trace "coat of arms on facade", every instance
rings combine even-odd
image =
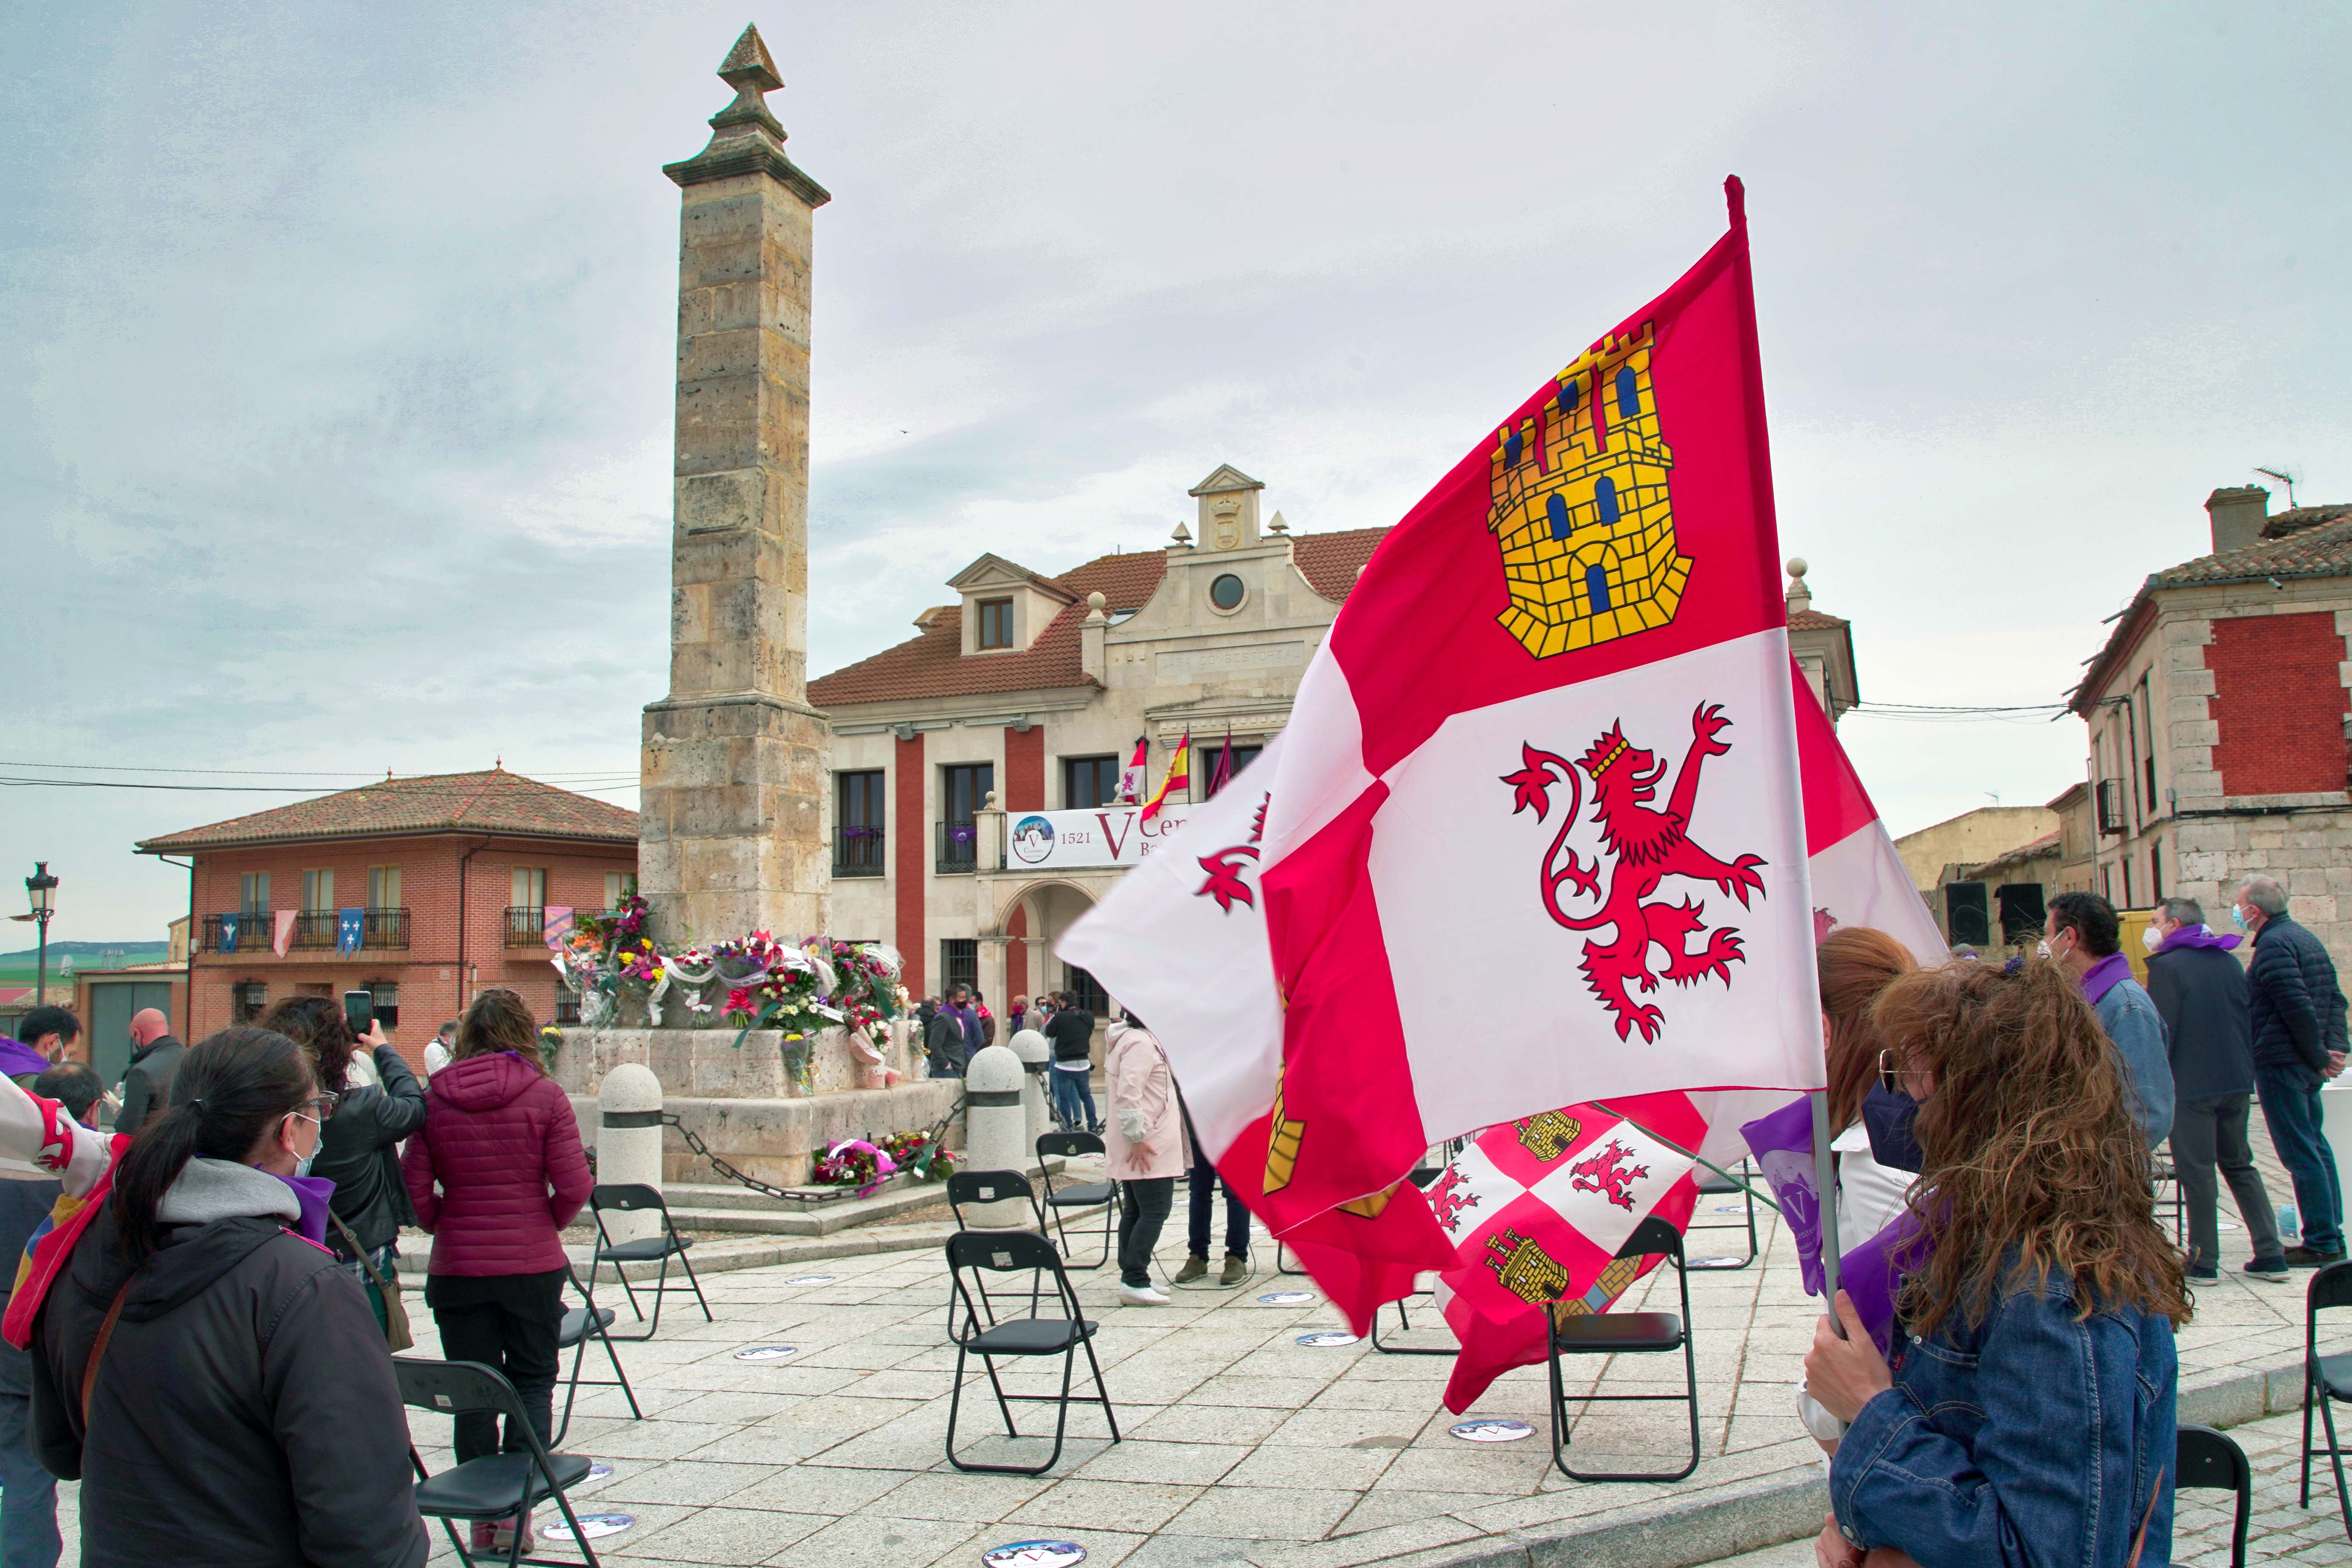
[[[1534,657],[1544,658],[1666,624],[1673,620],[1693,562],[1676,547],[1668,483],[1674,456],[1662,438],[1651,372],[1653,332],[1646,323],[1636,335],[1605,339],[1558,375],[1557,391],[1532,416],[1499,431],[1490,462],[1490,531],[1496,535],[1512,602],[1498,620]]]
[[[1660,1008],[1633,1001],[1627,984],[1653,993],[1661,978],[1686,986],[1710,974],[1730,984],[1729,963],[1745,960],[1735,928],[1706,929],[1700,919],[1704,908],[1686,897],[1679,903],[1644,902],[1668,876],[1711,882],[1747,907],[1751,895],[1762,893],[1761,857],[1748,853],[1728,863],[1705,851],[1686,836],[1704,761],[1731,750],[1718,736],[1730,724],[1718,705],[1701,704],[1692,716],[1693,737],[1664,811],[1649,805],[1666,770],[1665,761],[1630,742],[1614,723],[1579,759],[1593,787],[1593,820],[1601,826],[1603,847],[1617,857],[1601,905],[1590,914],[1573,914],[1561,906],[1562,883],[1582,897],[1603,896],[1601,856],[1589,865],[1566,843],[1582,808],[1582,782],[1577,763],[1522,742],[1522,768],[1500,780],[1514,786],[1514,815],[1532,806],[1539,822],[1548,815],[1551,784],[1569,783],[1571,801],[1538,870],[1544,906],[1556,923],[1572,931],[1614,927],[1610,941],[1587,940],[1581,967],[1591,989],[1613,1014],[1621,1040],[1638,1026],[1646,1042],[1655,1039],[1664,1021]],[[1654,943],[1667,954],[1664,969],[1653,973],[1648,954]],[[1709,940],[1696,952],[1686,950],[1687,938],[1704,931]]]
[[[1486,1237],[1485,1265],[1495,1273],[1502,1287],[1533,1306],[1558,1299],[1570,1284],[1570,1272],[1534,1240],[1507,1226],[1499,1234]]]
[[[1548,1163],[1556,1160],[1571,1145],[1580,1131],[1580,1123],[1574,1118],[1557,1110],[1545,1112],[1514,1122],[1520,1142],[1537,1160]]]
[[[1649,1175],[1648,1166],[1632,1164],[1632,1151],[1612,1137],[1601,1149],[1570,1167],[1571,1189],[1601,1194],[1605,1201],[1630,1213],[1634,1207],[1631,1193],[1632,1183]]]

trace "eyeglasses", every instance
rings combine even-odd
[[[317,1107],[321,1119],[331,1117],[342,1096],[337,1092],[321,1091],[309,1103]]]
[[[1890,1047],[1880,1050],[1878,1060],[1878,1071],[1880,1082],[1885,1090],[1891,1095],[1900,1092],[1900,1079],[1906,1064],[1895,1048]]]

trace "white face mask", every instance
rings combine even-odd
[[[2162,931],[2153,922],[2143,929],[2141,940],[2145,950],[2152,955],[2161,946],[2168,933]]]

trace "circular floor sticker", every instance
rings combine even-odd
[[[798,1353],[798,1346],[784,1344],[773,1344],[750,1347],[734,1352],[733,1359],[744,1362],[774,1362],[789,1358]]]
[[[1286,1290],[1262,1294],[1256,1299],[1260,1304],[1276,1305],[1286,1305],[1307,1303],[1317,1300],[1313,1292],[1297,1290]]]
[[[617,1534],[633,1527],[635,1521],[634,1515],[615,1514],[583,1514],[578,1516],[580,1539],[593,1540]],[[541,1526],[539,1533],[543,1540],[560,1542],[572,1539],[572,1531],[559,1513],[555,1520]]]
[[[1066,1541],[1026,1541],[1009,1543],[985,1552],[982,1561],[991,1568],[1070,1568],[1085,1560],[1087,1554],[1083,1546]]]
[[[593,1463],[587,1475],[583,1479],[583,1484],[595,1482],[610,1479],[614,1472],[611,1465],[600,1463]]]
[[[783,1281],[783,1285],[794,1287],[821,1285],[835,1282],[836,1277],[829,1274],[812,1274],[789,1278]]]
[[[1299,1336],[1295,1340],[1298,1345],[1315,1348],[1328,1348],[1346,1346],[1358,1342],[1358,1336],[1342,1331],[1320,1331]]]
[[[1740,1204],[1717,1205],[1713,1212],[1719,1214],[1739,1214],[1744,1212],[1745,1205]]]
[[[1451,1435],[1463,1440],[1484,1443],[1493,1443],[1517,1441],[1530,1436],[1534,1429],[1528,1423],[1512,1419],[1486,1418],[1461,1422],[1449,1427]]]

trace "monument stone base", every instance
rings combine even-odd
[[[593,1147],[598,1125],[597,1092],[606,1073],[623,1062],[639,1062],[653,1071],[664,1089],[664,1108],[719,1155],[750,1176],[779,1186],[807,1184],[814,1159],[835,1142],[854,1138],[877,1139],[898,1130],[928,1128],[955,1105],[962,1082],[903,1076],[892,1087],[868,1087],[875,1069],[856,1052],[847,1031],[836,1026],[809,1037],[806,1077],[792,1070],[778,1030],[752,1031],[736,1047],[736,1028],[571,1028],[551,1067],[554,1078],[573,1100],[583,1138]],[[677,1128],[664,1128],[663,1173],[665,1184],[707,1184],[725,1180],[684,1142]],[[906,1075],[911,1058],[902,1025],[877,1042],[886,1068]],[[947,1131],[950,1147],[963,1146],[961,1121]]]

